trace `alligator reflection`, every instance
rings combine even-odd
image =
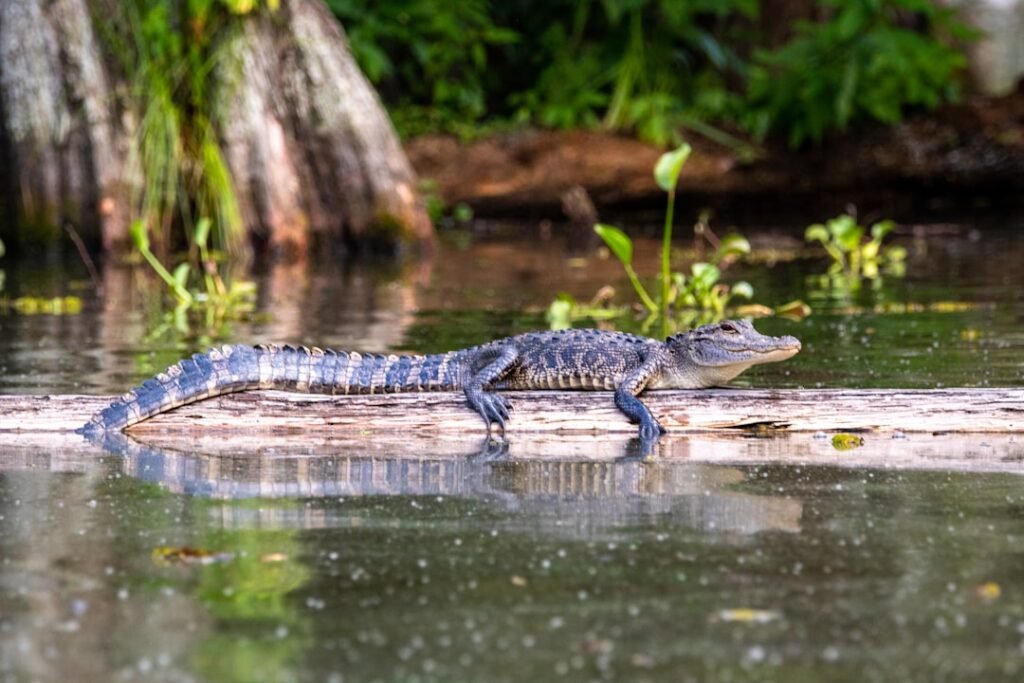
[[[516,459],[514,447],[508,458],[493,460],[488,448],[468,450],[465,443],[407,439],[380,446],[379,441],[303,440],[298,446],[293,439],[269,438],[260,449],[231,447],[230,441],[208,439],[195,447],[182,447],[180,441],[145,442],[119,434],[107,436],[102,447],[123,459],[123,470],[135,478],[160,484],[174,492],[225,499],[256,498],[323,498],[389,496],[454,496],[484,501],[505,509],[526,513],[525,518],[575,534],[582,530],[618,526],[643,517],[663,517],[699,530],[746,535],[768,530],[800,532],[802,503],[793,497],[754,495],[740,490],[748,475],[737,467],[679,462],[638,461],[631,459]],[[310,527],[323,525],[322,510],[289,509],[288,513],[296,519],[263,521]],[[621,454],[628,444],[601,443],[601,454],[616,446]]]

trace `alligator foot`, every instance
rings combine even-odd
[[[509,418],[511,406],[507,399],[500,394],[475,388],[467,388],[465,392],[471,407],[482,416],[487,426],[487,432],[490,436],[492,423],[498,423],[501,435],[504,437],[506,422]]]

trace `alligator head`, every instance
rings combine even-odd
[[[652,388],[703,388],[721,385],[734,378],[751,366],[788,359],[801,350],[800,340],[790,336],[775,337],[763,335],[756,331],[750,322],[738,320],[728,320],[715,324],[705,325],[690,331],[670,336],[666,341],[670,359]]]

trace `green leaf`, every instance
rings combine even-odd
[[[130,230],[130,235],[135,246],[140,252],[148,252],[150,245],[148,234],[144,221],[140,219],[137,219],[131,223]]]
[[[859,226],[854,218],[848,215],[843,215],[830,220],[827,225],[834,241],[847,253],[851,252],[859,248],[863,235],[863,228]]]
[[[829,242],[829,233],[826,227],[821,224],[815,224],[808,227],[805,232],[805,241],[817,240],[823,243]]]
[[[190,270],[190,263],[180,263],[175,269],[173,273],[173,280],[176,287],[182,290],[187,290],[187,282]]]
[[[657,184],[664,192],[672,192],[676,187],[681,170],[692,150],[689,144],[683,143],[676,149],[661,155],[656,164],[654,171],[654,176]]]
[[[732,285],[730,292],[731,297],[742,297],[746,299],[752,299],[754,292],[753,287],[748,283],[744,281],[739,281]]]
[[[693,264],[691,268],[693,279],[693,285],[695,289],[700,290],[710,289],[720,278],[720,270],[715,266],[709,263],[701,262]]]
[[[722,238],[716,252],[716,259],[719,260],[732,256],[748,255],[751,250],[750,242],[743,236],[736,233],[726,235]]]
[[[573,303],[565,299],[560,296],[550,304],[546,312],[546,318],[551,329],[565,329],[571,326]]]
[[[871,234],[873,239],[879,242],[895,228],[895,222],[891,220],[886,220],[875,223],[871,228]]]
[[[474,214],[471,206],[463,202],[458,202],[452,209],[452,216],[456,222],[463,223],[467,223],[472,220]]]
[[[615,256],[625,265],[630,265],[632,261],[633,247],[631,239],[619,228],[606,224],[598,224],[593,227],[595,231],[602,239]]]
[[[194,230],[194,241],[197,246],[201,248],[205,248],[207,244],[208,238],[212,224],[209,218],[203,217],[197,223]]]

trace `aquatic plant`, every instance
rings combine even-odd
[[[598,224],[594,228],[610,251],[621,263],[645,312],[643,327],[647,329],[660,320],[663,335],[698,324],[723,319],[728,307],[735,299],[753,299],[754,288],[744,280],[729,285],[721,281],[723,268],[751,251],[749,241],[740,234],[729,234],[717,241],[714,251],[709,260],[691,263],[688,274],[671,268],[672,242],[676,189],[682,168],[691,153],[690,145],[685,144],[659,157],[654,169],[655,182],[667,195],[662,236],[657,294],[651,296],[633,267],[633,241],[621,228],[606,224]],[[597,297],[589,304],[581,305],[568,295],[562,294],[548,307],[548,319],[552,327],[568,327],[575,319],[609,320],[625,314],[626,309],[610,306],[608,297]],[[775,311],[765,306],[753,304],[741,312],[747,315],[766,315]],[[790,314],[807,311],[806,303],[792,302],[780,308]],[[706,239],[709,231],[705,229],[700,232]]]
[[[172,272],[167,269],[152,251],[147,230],[142,220],[133,221],[131,235],[135,249],[165,284],[177,301],[175,308],[163,316],[164,322],[154,327],[153,334],[169,327],[184,335],[190,334],[192,327],[187,313],[195,312],[203,316],[204,337],[215,339],[220,335],[215,333],[225,319],[243,317],[254,310],[256,283],[239,278],[231,278],[228,285],[220,272],[221,263],[207,245],[212,222],[205,217],[196,222],[190,240],[194,252],[176,265]],[[195,279],[190,277],[194,270],[198,270],[198,286]]]
[[[905,273],[906,249],[898,245],[883,246],[883,242],[896,226],[892,220],[885,220],[874,223],[869,231],[859,224],[854,216],[845,213],[821,224],[813,224],[805,230],[805,240],[809,242],[820,242],[832,261],[825,275],[812,278],[812,287],[844,293],[860,290],[862,278],[879,282],[882,274],[901,278]],[[869,232],[870,238],[864,239]]]
[[[159,0],[132,0],[119,4],[109,16],[96,16],[96,23],[110,51],[123,70],[130,85],[134,129],[129,166],[136,169],[141,182],[132,198],[135,217],[129,233],[136,253],[158,275],[177,304],[167,316],[174,321],[172,326],[184,335],[190,328],[188,313],[203,312],[209,329],[211,321],[243,314],[251,305],[255,286],[248,282],[229,278],[220,271],[226,260],[244,261],[244,227],[228,165],[217,132],[223,125],[223,108],[231,87],[230,38],[241,26],[239,18],[263,9],[276,10],[280,0],[194,0],[174,4]],[[170,270],[162,264],[184,242],[186,254]]]

